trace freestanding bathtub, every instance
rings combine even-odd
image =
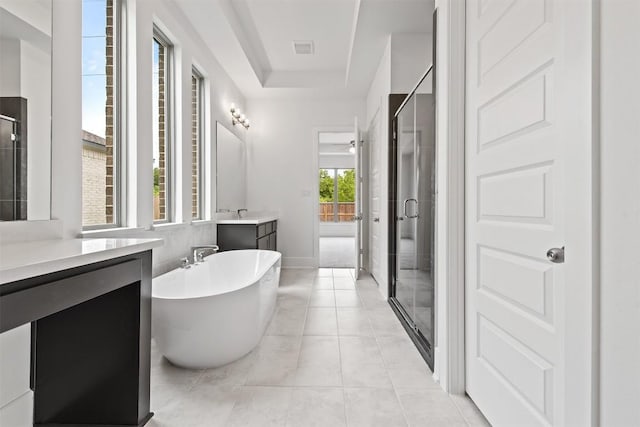
[[[222,366],[240,358],[252,350],[259,342],[275,309],[280,274],[281,256],[280,252],[257,250],[240,250],[219,253],[208,257],[201,263],[186,269],[177,269],[152,279],[152,334],[161,353],[172,363],[185,368],[200,369]]]

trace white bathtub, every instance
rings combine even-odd
[[[222,366],[240,358],[252,350],[259,342],[275,309],[280,274],[281,254],[273,251],[251,250],[239,250],[220,253],[207,257],[205,261],[188,269],[176,269],[153,279],[152,332],[159,350],[173,364],[187,368],[198,369]]]

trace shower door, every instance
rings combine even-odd
[[[435,121],[434,98],[431,94],[431,83],[424,80],[407,99],[396,115],[394,122],[394,187],[393,208],[395,221],[392,230],[392,278],[392,304],[409,330],[429,365],[433,365],[434,327],[434,253],[435,157]]]

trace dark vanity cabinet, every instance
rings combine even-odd
[[[221,251],[245,249],[250,249],[277,250],[277,220],[256,224],[217,224],[217,241]]]
[[[31,358],[30,387],[33,391],[33,426],[143,426],[153,415],[150,411],[151,286],[152,252],[149,250],[0,285],[0,334],[22,325],[31,324]]]

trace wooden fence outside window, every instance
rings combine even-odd
[[[337,216],[334,211],[334,202],[320,202],[319,217],[321,222],[352,222],[355,215],[355,202],[341,202],[337,204],[338,211],[337,212]]]

